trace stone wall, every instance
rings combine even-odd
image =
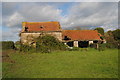
[[[47,34],[55,37],[60,41],[62,41],[62,33],[60,32],[40,32],[38,33],[21,33],[21,38],[20,39],[21,43],[26,44],[30,44],[28,45],[35,43],[34,39],[39,37],[40,36],[46,35]]]

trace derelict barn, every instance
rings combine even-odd
[[[55,37],[59,40],[62,41],[62,32],[59,22],[23,22],[22,25],[22,30],[20,34],[20,40],[22,44],[36,45],[35,44],[34,38],[36,38],[40,36],[42,36],[48,34]]]
[[[89,46],[90,44],[95,43],[100,43],[102,41],[100,37],[102,35],[96,31],[98,30],[63,30],[62,32],[63,42],[65,42],[68,46],[73,47],[74,46],[75,47],[79,47],[84,48]]]
[[[62,30],[60,25],[59,22],[51,21],[53,22],[23,22],[22,25],[22,30],[20,34],[20,40],[22,44],[36,45],[35,44],[34,38],[48,34],[55,37],[60,41],[64,42],[67,45],[71,47],[83,47],[81,48],[85,47],[89,47],[87,46],[93,43],[97,43],[102,41],[100,37],[102,35],[95,30]]]

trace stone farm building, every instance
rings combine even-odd
[[[30,45],[34,45],[35,43],[34,38],[36,38],[40,36],[45,35],[47,34],[55,37],[60,41],[71,47],[88,47],[89,44],[94,43],[102,42],[103,40],[99,37],[101,37],[101,34],[96,31],[98,30],[62,30],[59,22],[53,21],[49,22],[23,22],[22,25],[22,30],[20,34],[20,39],[21,43],[26,44],[26,43]]]

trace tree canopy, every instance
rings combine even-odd
[[[98,33],[99,33],[103,35],[104,35],[104,29],[100,27],[93,29],[98,31]]]
[[[115,40],[120,40],[120,29],[117,29],[112,32]]]

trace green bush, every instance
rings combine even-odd
[[[107,43],[106,46],[107,48],[111,48],[111,49],[116,47],[111,43]]]
[[[25,45],[21,44],[20,47],[20,51],[23,52],[35,52],[37,50],[33,47],[28,45]]]
[[[59,50],[66,50],[66,46],[61,42],[54,37],[49,35],[44,35],[46,36],[38,37],[36,40],[36,46],[37,52],[48,53],[52,51]]]
[[[45,35],[46,36],[39,37],[35,39],[36,45],[37,46],[32,47],[34,46],[27,45],[23,44],[25,45],[21,44],[20,47],[20,51],[25,52],[37,52],[46,53],[50,53],[51,51],[60,50],[66,50],[66,46],[61,42],[54,37],[53,36]]]
[[[98,50],[100,51],[104,51],[106,48],[106,44],[105,43],[103,44],[97,44],[99,45]]]
[[[6,49],[15,49],[15,46],[13,41],[1,41],[0,43],[2,44],[2,48],[3,50]]]
[[[21,42],[20,41],[16,41],[14,44],[17,50],[19,50],[21,45]]]
[[[106,44],[104,43],[102,44],[94,43],[89,45],[91,46],[89,47],[94,48],[100,51],[104,51],[106,47]],[[98,49],[97,47],[98,44]]]
[[[38,52],[45,53],[49,53],[56,50],[66,50],[66,46],[61,42],[54,37],[53,36],[45,35],[46,36],[39,37],[35,39],[36,45],[37,46],[32,47],[34,46],[27,45],[23,44],[25,45],[21,44],[20,49],[20,51],[25,52]]]
[[[51,50],[48,46],[44,46],[38,42],[36,44],[36,50],[37,52],[46,53],[50,53],[51,51]]]
[[[108,43],[107,42],[106,47],[111,49],[116,48],[120,49],[119,47],[120,47],[118,42],[114,42],[112,43]]]

